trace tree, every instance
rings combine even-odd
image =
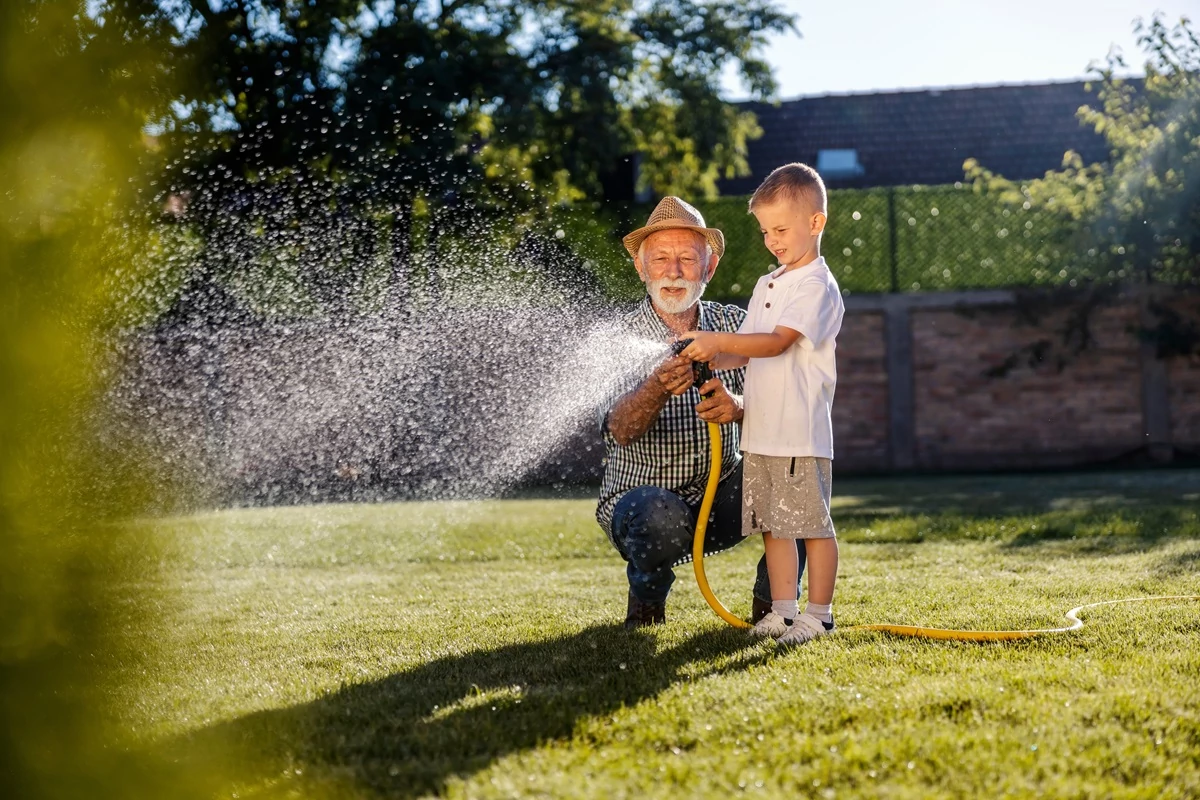
[[[769,33],[791,29],[794,21],[767,0],[457,0],[412,2],[349,0],[159,0],[177,22],[177,69],[190,79],[172,114],[158,121],[191,158],[220,153],[219,163],[254,170],[321,163],[334,170],[407,170],[405,184],[462,190],[481,175],[562,198],[599,192],[601,175],[625,152],[644,152],[647,180],[657,192],[712,192],[719,174],[744,169],[745,140],[754,130],[753,118],[721,101],[718,81],[725,67],[737,66],[754,96],[765,97],[775,89],[770,70],[758,55]],[[144,0],[106,0],[106,5],[144,14]]]
[[[453,226],[489,219],[515,220],[547,205],[601,199],[608,174],[629,154],[639,153],[642,184],[654,192],[714,196],[717,178],[745,172],[746,141],[757,133],[754,117],[721,100],[719,80],[726,68],[738,68],[752,94],[763,98],[775,90],[771,72],[759,54],[768,34],[791,29],[794,21],[770,0],[381,0],[156,0],[99,0],[94,17],[158,29],[164,16],[173,22],[166,66],[181,91],[153,121],[164,155],[158,200],[188,197],[190,224],[201,229],[206,242],[248,237],[230,232],[230,210],[256,225],[265,248],[296,237],[294,222],[308,220],[324,231],[328,252],[344,252],[366,240],[390,239],[393,287],[410,281],[414,212],[428,214],[429,241]],[[346,288],[361,283],[363,258],[347,259],[346,274],[330,272],[327,256],[306,248],[317,305],[344,304]],[[227,246],[208,249],[201,283],[259,257]]]
[[[1062,217],[1072,251],[1092,276],[1192,284],[1200,282],[1200,41],[1188,18],[1169,28],[1160,14],[1147,22],[1135,21],[1139,44],[1146,51],[1145,80],[1119,79],[1117,73],[1128,66],[1119,52],[1110,53],[1104,65],[1096,68],[1098,107],[1083,106],[1077,114],[1082,123],[1093,127],[1108,143],[1111,155],[1108,163],[1084,165],[1076,152],[1065,153],[1062,170],[1047,173],[1043,178],[1019,184],[996,175],[972,159],[963,166],[978,191],[996,192],[1012,202],[1029,204]]]

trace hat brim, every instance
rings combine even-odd
[[[642,227],[626,235],[622,240],[631,257],[636,258],[641,244],[649,235],[663,230],[680,229],[693,230],[703,235],[717,257],[722,257],[725,249],[725,241],[723,233],[719,229],[709,228],[680,221],[664,220],[664,221]]]

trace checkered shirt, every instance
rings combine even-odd
[[[681,395],[671,396],[655,421],[643,435],[628,445],[619,445],[608,430],[607,415],[618,399],[641,383],[660,362],[656,361],[633,375],[606,398],[597,411],[605,446],[604,474],[595,518],[612,540],[612,518],[614,506],[624,493],[636,487],[652,485],[674,492],[689,504],[698,505],[702,500],[710,471],[711,455],[707,424],[696,415],[695,408],[701,399],[696,385]],[[672,339],[672,332],[655,312],[648,296],[624,320],[626,330],[633,335],[666,343]],[[746,316],[746,311],[737,306],[701,301],[699,330],[736,332]],[[722,448],[722,480],[740,464],[740,423],[721,424]],[[745,369],[716,372],[730,394],[742,395]]]

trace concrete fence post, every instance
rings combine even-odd
[[[913,352],[910,302],[905,295],[890,295],[884,301],[885,360],[888,384],[888,460],[890,469],[900,471],[911,470],[915,465],[915,434]]]
[[[1158,463],[1167,463],[1172,460],[1174,451],[1171,438],[1169,388],[1166,362],[1158,357],[1155,343],[1141,336],[1139,347],[1143,427],[1147,453],[1151,461]],[[1151,287],[1143,287],[1138,298],[1140,328],[1144,330],[1152,329],[1157,323],[1152,309],[1155,293]]]

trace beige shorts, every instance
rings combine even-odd
[[[836,537],[830,514],[831,484],[831,463],[829,459],[813,457],[777,457],[746,453],[743,460],[742,536],[767,533],[778,539],[811,539]]]

